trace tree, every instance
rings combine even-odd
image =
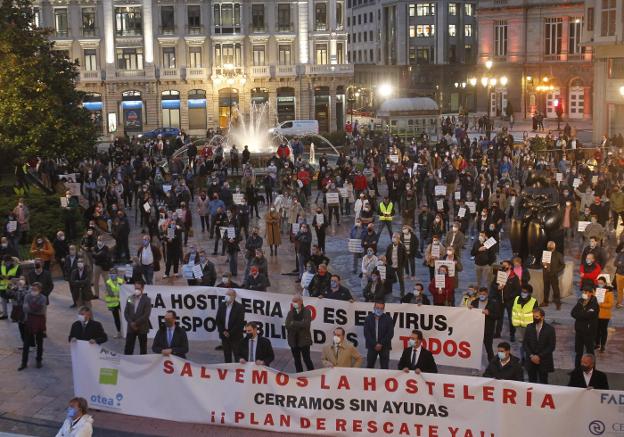
[[[53,42],[48,39],[49,31],[37,28],[33,25],[34,19],[31,2],[27,0],[0,0],[0,150],[3,165],[19,164],[32,157],[55,158],[64,157],[73,162],[91,154],[96,138],[96,130],[88,111],[81,106],[86,94],[75,89],[78,73],[77,62],[73,62],[55,50]]]

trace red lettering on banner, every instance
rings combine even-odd
[[[324,418],[317,418],[316,423],[316,429],[321,431],[326,430],[326,419]]]
[[[494,387],[490,386],[483,386],[483,400],[485,401],[494,402]]]
[[[393,430],[393,426],[392,422],[384,422],[382,426],[383,427],[383,431],[387,434],[392,434],[394,429]]]
[[[337,389],[341,389],[345,388],[348,390],[350,390],[350,386],[349,381],[347,376],[343,375],[342,375],[339,380],[338,384]]]
[[[174,370],[173,363],[171,360],[165,360],[163,363],[163,372],[166,374],[173,374]]]
[[[236,423],[240,423],[238,422],[242,421],[245,416],[245,415],[243,412],[237,411],[234,414],[234,422]]]
[[[226,378],[228,371],[227,369],[217,369],[217,371],[219,379],[223,381]]]
[[[395,392],[398,388],[398,381],[394,378],[387,378],[385,382],[385,387],[388,392]]]
[[[427,349],[434,355],[435,355],[439,354],[442,348],[441,347],[441,341],[435,338],[429,338],[428,340],[428,344]]]
[[[308,378],[306,377],[297,377],[296,381],[296,385],[299,387],[303,388],[308,386],[309,382]]]
[[[255,417],[255,413],[251,412],[250,415],[249,423],[253,425],[258,425],[259,423],[256,419]]]
[[[473,437],[473,434],[471,430],[469,429],[467,429],[464,435],[464,437]]]
[[[399,435],[410,435],[408,424],[403,422],[400,427],[399,431]]]
[[[375,433],[378,431],[377,422],[375,421],[369,421],[367,424],[367,431],[370,433]]]
[[[449,432],[451,433],[451,437],[456,437],[459,430],[459,428],[456,428],[448,427]]]
[[[511,403],[511,404],[515,405],[516,403],[516,391],[512,389],[508,389],[504,388],[503,391],[503,404]]]
[[[461,358],[466,359],[471,357],[471,350],[470,343],[466,341],[461,341],[459,344],[459,349],[458,356]]]
[[[181,371],[180,376],[187,376],[192,377],[192,368],[190,363],[188,362],[186,362],[183,367]]]
[[[311,425],[311,421],[308,419],[304,417],[303,417],[301,418],[300,419],[300,428],[305,429],[309,428]]]
[[[206,368],[207,367],[201,366],[200,371],[200,378],[206,379],[210,379],[211,377],[211,376],[208,372]]]
[[[542,400],[541,408],[549,407],[549,408],[554,410],[555,409],[555,405],[554,400],[551,394],[546,394],[544,397],[543,402]]]
[[[407,348],[408,346],[408,342],[411,337],[409,336],[400,336],[399,338],[401,342],[402,340],[403,346],[402,344],[403,349]]]
[[[239,368],[235,370],[235,382],[240,383],[244,383],[245,381],[244,377],[245,373],[245,369]]]
[[[280,427],[288,427],[288,429],[291,425],[291,417],[288,415],[280,415]]]
[[[346,432],[346,420],[342,419],[336,419],[336,421],[335,428],[337,432]]]
[[[447,383],[443,384],[443,396],[446,398],[455,398],[454,389],[454,385],[452,384],[445,384]]]
[[[432,426],[429,426],[429,437],[439,437],[438,430],[438,426],[434,425],[430,425]]]
[[[286,374],[282,372],[278,372],[276,376],[276,383],[280,386],[284,386],[288,384],[289,380],[289,376]]]
[[[415,394],[418,392],[418,388],[417,381],[413,379],[410,379],[406,381],[406,393],[411,394]]]
[[[264,423],[265,426],[268,425],[274,426],[274,421],[272,416],[269,412],[269,414],[267,414],[265,418]]]
[[[376,379],[373,377],[364,377],[363,382],[363,389],[366,390],[376,391]]]
[[[353,420],[352,427],[354,432],[362,432],[362,421],[360,420]]]
[[[425,381],[425,382],[428,387],[429,391],[429,395],[433,395],[433,388],[435,385],[435,383],[430,381]]]
[[[457,350],[457,346],[455,342],[451,340],[448,340],[444,342],[444,352],[447,356],[452,357],[456,356]]]
[[[466,400],[474,400],[475,398],[475,396],[470,394],[469,391],[469,386],[465,385],[463,387],[463,398]]]
[[[268,382],[268,373],[266,370],[262,370],[254,369],[252,372],[252,384],[262,384],[266,385]]]
[[[321,375],[320,388],[325,390],[330,389],[330,386],[325,383],[325,374]]]
[[[531,406],[532,404],[532,388],[529,388],[527,391],[526,406]]]
[[[314,306],[310,305],[306,306],[305,307],[310,311],[311,315],[311,320],[314,321],[316,317],[316,309]]]

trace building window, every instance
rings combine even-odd
[[[253,65],[256,66],[264,66],[265,64],[265,47],[262,45],[255,45],[252,47],[253,61]]]
[[[472,26],[471,24],[467,24],[465,25],[464,26],[464,36],[467,37],[472,37]]]
[[[292,30],[291,17],[291,9],[290,4],[279,3],[278,6],[278,31],[282,32],[286,31],[287,32]]]
[[[192,68],[201,68],[203,67],[202,62],[202,51],[201,47],[189,47],[189,67]]]
[[[369,49],[369,57],[372,63],[373,61],[374,63],[374,54],[373,49]]]
[[[455,37],[456,35],[456,25],[452,24],[448,25],[448,35],[452,37]]]
[[[95,36],[97,35],[96,28],[96,13],[95,8],[82,8],[82,30],[82,35],[86,37]]]
[[[215,44],[215,62],[217,67],[221,67],[227,64],[235,65],[233,66],[238,67],[242,67],[242,53],[241,44],[237,43],[238,44]]]
[[[495,23],[494,36],[494,56],[499,57],[505,57],[507,54],[507,21],[499,21]]]
[[[417,64],[428,64],[433,62],[433,48],[429,47],[416,47],[415,54],[416,59],[415,59]]]
[[[240,33],[240,3],[219,3],[214,5],[213,12],[214,10],[214,15],[215,33],[224,34]]]
[[[366,24],[367,22],[367,14],[365,14],[367,13],[363,14],[363,23]]]
[[[117,68],[121,70],[143,70],[143,48],[119,48],[116,50],[117,60]]]
[[[174,6],[161,6],[161,34],[171,35],[175,33],[175,25]]]
[[[624,57],[620,58],[610,58],[608,61],[608,79],[624,79]]]
[[[327,64],[328,64],[328,55],[327,44],[316,44],[315,47],[315,63],[320,65]],[[360,55],[360,59],[361,61],[361,57]]]
[[[416,37],[416,26],[412,25],[410,25],[409,28],[409,37],[412,38]]]
[[[278,64],[281,65],[292,65],[291,48],[291,46],[286,44],[280,44],[278,47]]]
[[[68,13],[66,8],[55,8],[54,11],[55,36],[60,37],[67,37],[69,28],[68,23]]]
[[[115,14],[116,36],[138,36],[142,35],[142,12],[141,7],[115,7]]]
[[[410,4],[408,8],[410,17],[414,17],[416,13],[416,5],[414,4]]]
[[[264,4],[252,4],[251,8],[252,20],[252,32],[265,32],[265,23]]]
[[[34,28],[39,28],[41,25],[41,12],[39,7],[33,7],[33,22],[31,23]]]
[[[374,38],[373,35],[373,31],[371,31],[373,30],[369,31],[369,41],[372,42],[373,42]]]
[[[165,47],[162,49],[163,59],[163,68],[168,69],[172,69],[176,68],[176,64],[175,47]]]
[[[327,30],[327,4],[320,2],[315,4],[315,31],[323,31]]]
[[[448,6],[448,12],[449,16],[456,16],[457,14],[457,4],[455,3],[449,3]]]
[[[343,30],[344,28],[344,3],[340,2],[336,2],[336,30]]]
[[[416,28],[416,37],[431,37],[435,35],[435,25],[431,24],[426,24],[422,25],[417,25]]]
[[[470,3],[465,3],[464,6],[464,11],[466,16],[473,16],[474,12],[474,5]]]
[[[594,29],[594,9],[595,8],[591,7],[587,9],[587,15],[586,13],[587,21],[587,30],[589,31],[593,31]]]
[[[84,49],[83,53],[84,57],[83,70],[88,71],[96,71],[97,69],[97,61],[96,50],[94,49]]]
[[[187,8],[187,34],[198,34],[202,33],[201,16],[201,5],[189,5]]]
[[[337,64],[344,64],[344,44],[341,42],[337,42],[336,47]]]
[[[435,14],[435,3],[418,3],[416,6],[416,15],[419,16],[434,16]]]
[[[549,18],[545,20],[545,56],[554,56],[558,57],[561,53],[562,47],[562,28],[563,24],[561,18]]]
[[[569,27],[569,36],[568,53],[571,55],[579,55],[584,53],[584,49],[581,44],[582,20],[581,18],[570,18]]]
[[[615,36],[616,18],[616,8],[617,0],[601,0],[601,36]]]
[[[468,44],[466,44],[464,48],[464,63],[466,63],[468,64],[473,62],[473,56],[472,45]]]

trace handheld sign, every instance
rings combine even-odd
[[[440,289],[444,289],[446,284],[445,283],[445,275],[439,274],[435,274],[435,284],[436,288]]]
[[[461,193],[460,191],[456,191],[454,194],[454,199],[456,200],[460,200],[461,198]]]
[[[435,196],[445,196],[447,191],[447,186],[445,185],[436,185],[434,191],[435,189]]]
[[[440,246],[439,244],[435,245],[432,244],[431,247],[431,256],[435,258],[439,258],[440,256]]]
[[[498,242],[493,238],[495,237],[490,237],[484,242],[484,246],[488,249],[489,249],[494,246]]]
[[[460,207],[458,211],[458,217],[463,218],[465,217],[466,212],[466,208],[464,207]]]
[[[384,265],[378,265],[377,267],[381,280],[384,281],[386,280],[386,266]]]
[[[68,201],[67,197],[63,196],[64,197],[60,197],[60,203],[62,208],[68,208]],[[11,232],[10,230],[9,232]]]
[[[606,289],[604,288],[596,288],[596,291],[595,291],[597,302],[600,304],[604,303],[606,295]]]
[[[361,244],[361,240],[359,239],[349,239],[348,242],[348,251],[351,253],[363,253],[364,250]]]
[[[435,270],[438,271],[439,267],[442,266],[446,266],[448,271],[448,276],[451,277],[455,277],[455,263],[454,261],[442,260],[435,260]]]
[[[327,195],[326,196],[327,204],[331,205],[335,205],[339,204],[339,193],[335,193],[329,192],[325,194]]]
[[[563,181],[563,173],[556,173],[556,180],[559,184],[560,183]]]
[[[236,237],[235,227],[231,226],[227,227],[227,235],[228,239],[232,239]]]
[[[292,226],[292,234],[296,235],[299,231],[300,228],[300,224],[298,223],[293,223]]]
[[[551,262],[551,260],[552,252],[548,251],[549,250],[544,250],[542,256],[542,263],[546,264],[550,264]]]
[[[171,191],[172,186],[169,184],[164,184],[162,187],[165,194],[169,192],[170,191]]]
[[[324,216],[321,212],[321,214],[317,214],[315,215],[316,219],[316,223],[318,226],[322,226],[324,223]]]
[[[581,181],[580,178],[574,178],[573,182],[572,184],[573,188],[577,188],[581,185]]]
[[[149,213],[151,208],[148,202],[146,202],[143,204],[143,208],[146,213]]]
[[[436,202],[436,206],[438,211],[443,211],[444,209],[444,204],[443,200],[437,200]]]
[[[241,205],[243,202],[244,198],[244,194],[240,193],[234,193],[233,196],[233,200],[236,205]]]
[[[497,284],[503,286],[506,284],[508,277],[508,273],[501,270],[500,269],[497,273],[497,277],[496,280]]]
[[[182,274],[183,278],[187,280],[191,280],[194,279],[193,269],[193,265],[189,264],[184,264],[182,267]]]
[[[347,198],[347,189],[345,188],[338,188],[339,193],[342,198]]]
[[[192,272],[195,279],[200,279],[203,277],[203,273],[202,268],[200,264],[194,264],[192,268]]]
[[[586,228],[591,222],[587,221],[579,221],[578,224],[578,231],[580,232],[584,232]]]
[[[393,155],[390,155],[390,161],[394,163],[398,163],[399,161],[399,156],[395,154],[391,154]]]
[[[15,232],[17,229],[17,221],[13,220],[12,220],[8,222],[7,227],[7,231],[10,233]]]
[[[476,202],[466,202],[466,206],[467,206],[471,214],[474,214],[476,211]]]
[[[597,175],[593,175],[591,180],[593,185],[597,184],[598,180],[598,176]]]

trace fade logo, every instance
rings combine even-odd
[[[121,404],[124,397],[121,393],[117,393],[113,399],[113,397],[109,397],[102,395],[95,395],[95,394],[90,397],[90,401],[91,405],[107,407],[108,408],[117,409],[121,408]]]
[[[107,349],[103,347],[101,347],[99,355],[100,360],[112,362],[116,364],[120,364],[121,358],[118,356],[116,352]]]
[[[589,423],[588,430],[591,434],[595,436],[599,436],[603,435],[606,429],[605,425],[602,421],[598,420],[593,420],[593,421]]]

